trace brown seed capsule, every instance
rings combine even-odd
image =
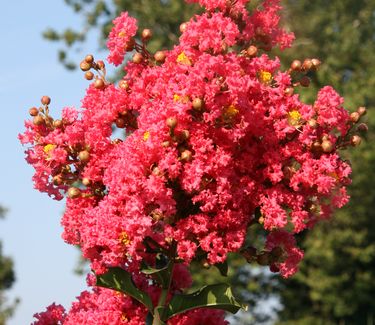
[[[358,125],[357,130],[359,132],[367,132],[368,130],[368,126],[364,123],[362,123]]]
[[[96,64],[97,69],[102,70],[105,68],[105,64],[104,61],[100,60],[98,60]]]
[[[94,77],[94,73],[90,71],[87,71],[84,76],[86,80],[92,80]]]
[[[351,138],[351,145],[355,147],[360,145],[362,140],[360,136],[356,135],[353,135]]]
[[[97,89],[104,89],[105,87],[105,81],[104,83],[103,79],[99,78],[100,79],[96,79],[94,82],[94,87]]]
[[[148,41],[152,36],[152,31],[149,29],[144,29],[141,34],[142,40],[144,41]]]
[[[94,62],[94,58],[93,55],[89,54],[87,56],[86,54],[84,61],[85,61],[90,64]]]
[[[310,78],[306,76],[305,76],[301,78],[300,81],[300,85],[303,87],[308,87],[310,84]]]
[[[132,62],[138,64],[142,63],[143,59],[143,55],[140,53],[136,53],[133,55]]]
[[[45,123],[45,119],[42,117],[44,116],[38,115],[33,118],[33,123],[34,125],[38,125],[38,126],[43,124]]]
[[[85,186],[89,186],[91,183],[90,179],[86,178],[83,178],[82,180],[82,184]]]
[[[287,87],[284,92],[286,94],[284,95],[291,96],[292,96],[294,92],[294,88],[292,87]]]
[[[190,136],[190,132],[187,130],[182,130],[180,134],[180,136],[179,134],[181,140],[184,141],[188,140]]]
[[[127,42],[125,47],[126,51],[132,51],[134,49],[135,43],[135,41],[132,37],[131,40],[130,38],[128,42]]]
[[[365,115],[367,112],[366,108],[364,107],[359,107],[357,110],[357,111],[359,114],[361,116]]]
[[[63,184],[63,180],[62,175],[57,175],[53,177],[53,184],[57,186],[61,185]]]
[[[202,110],[204,103],[202,99],[197,97],[193,100],[192,105],[193,109],[198,111]]]
[[[202,266],[206,269],[209,269],[210,268],[210,264],[208,263],[207,259],[203,259],[201,262]]]
[[[312,69],[313,65],[313,63],[311,59],[305,59],[302,65],[302,68],[300,68],[304,71],[308,71]]]
[[[255,247],[250,246],[241,251],[241,255],[245,258],[247,262],[251,262],[254,258],[256,258],[257,251]]]
[[[33,107],[29,109],[29,112],[30,116],[37,116],[39,114],[39,110],[35,107]]]
[[[187,22],[186,24],[185,22],[181,24],[179,28],[180,32],[183,33],[185,32],[187,27]]]
[[[294,60],[291,64],[290,68],[294,71],[300,71],[302,66],[302,62],[299,60]]]
[[[255,57],[257,54],[258,50],[256,46],[252,45],[250,45],[246,51],[246,54],[250,57]]]
[[[184,150],[181,154],[180,159],[183,161],[188,162],[192,160],[192,152],[189,150]]]
[[[53,126],[56,128],[61,128],[63,126],[63,122],[61,120],[57,119],[53,121]]]
[[[119,128],[125,128],[126,126],[126,120],[123,118],[117,118],[115,121],[116,126]]]
[[[320,67],[321,63],[321,61],[319,59],[315,58],[314,57],[311,61],[313,65],[313,66],[314,69],[318,69]]]
[[[350,119],[353,123],[357,123],[358,122],[360,118],[360,114],[357,112],[352,112],[350,115]]]
[[[322,150],[322,147],[319,141],[315,141],[312,145],[311,149],[313,150],[311,151],[318,152]]]
[[[168,119],[167,117],[166,124],[169,128],[174,129],[177,125],[177,119],[174,117],[169,117]]]
[[[93,64],[86,62],[88,61],[82,60],[84,61],[81,61],[80,65],[80,69],[83,71],[87,71],[91,69],[92,65]]]
[[[41,103],[44,105],[49,105],[51,101],[51,98],[48,96],[43,96],[41,99]]]
[[[67,193],[69,198],[73,199],[77,198],[81,196],[81,192],[79,188],[75,187],[71,187],[69,188]]]
[[[257,261],[259,265],[264,266],[268,265],[270,261],[270,257],[269,253],[265,252],[262,253],[257,256]]]
[[[84,151],[80,151],[78,155],[79,160],[83,162],[85,162],[89,161],[90,157],[90,153],[86,150],[82,150]]]
[[[165,61],[166,57],[166,55],[164,51],[157,51],[154,55],[154,60],[155,58],[156,62],[163,63]]]
[[[324,140],[321,145],[323,152],[328,153],[332,152],[334,148],[332,142],[328,140]]]

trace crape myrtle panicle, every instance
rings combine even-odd
[[[97,274],[104,274],[109,267],[122,267],[142,278],[144,289],[158,295],[158,288],[147,284],[147,277],[138,273],[141,262],[153,263],[154,257],[147,250],[146,241],[151,241],[166,249],[176,243],[178,266],[187,265],[192,261],[204,259],[208,265],[224,262],[229,252],[239,252],[249,261],[256,261],[287,278],[296,272],[303,253],[296,245],[294,235],[314,225],[348,202],[347,187],[351,170],[349,163],[340,158],[340,149],[359,145],[361,139],[356,131],[367,128],[359,123],[366,110],[362,107],[350,114],[343,106],[343,100],[330,85],[322,88],[313,104],[303,103],[294,89],[309,86],[308,73],[317,69],[321,63],[318,59],[294,60],[287,71],[281,70],[279,59],[270,57],[267,52],[277,46],[283,49],[291,46],[294,36],[279,27],[279,0],[264,0],[262,6],[250,13],[244,8],[248,0],[188,0],[199,3],[207,10],[181,25],[180,42],[171,50],[161,50],[155,53],[147,52],[147,42],[152,36],[151,30],[143,30],[137,35],[136,20],[125,13],[116,18],[107,43],[110,52],[108,62],[119,66],[130,52],[131,58],[124,67],[125,76],[117,85],[106,81],[105,63],[89,55],[80,63],[86,79],[91,81],[80,109],[65,107],[60,119],[52,119],[49,109],[51,100],[44,95],[41,108],[30,108],[31,120],[26,121],[26,131],[19,136],[22,143],[27,144],[26,159],[35,169],[33,180],[36,188],[57,200],[66,198],[66,210],[62,218],[63,238],[66,242],[80,247],[83,255]],[[37,324],[51,324],[43,320],[59,313],[62,324],[144,324],[146,312],[139,303],[109,290],[94,287],[92,292],[83,293],[66,316],[56,305],[37,315]],[[221,310],[208,314],[197,310],[171,319],[168,324],[187,324],[202,323],[202,317],[208,317],[204,324],[225,324]],[[254,224],[261,225],[268,234],[263,250],[243,246],[248,230]],[[178,282],[185,272],[174,274],[173,281]],[[184,289],[183,282],[173,290]]]

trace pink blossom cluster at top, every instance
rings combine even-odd
[[[33,180],[36,188],[59,200],[74,185],[78,194],[69,196],[62,221],[64,241],[81,247],[83,256],[91,261],[91,266],[96,273],[103,273],[110,267],[119,266],[137,270],[141,261],[150,259],[145,242],[149,239],[166,248],[176,241],[178,259],[186,264],[204,255],[210,265],[225,261],[227,253],[241,251],[249,227],[258,222],[269,233],[264,251],[270,252],[277,247],[282,253],[270,264],[286,277],[295,273],[304,253],[295,246],[294,234],[312,226],[320,219],[328,217],[334,208],[342,207],[349,200],[345,189],[349,182],[350,166],[340,158],[338,150],[352,126],[341,97],[329,86],[322,88],[313,104],[302,103],[298,95],[288,91],[296,85],[292,73],[280,70],[280,60],[259,51],[257,55],[247,55],[245,49],[252,44],[264,49],[278,45],[283,48],[291,45],[294,36],[279,28],[279,0],[265,0],[262,7],[251,14],[244,9],[247,1],[199,0],[208,11],[186,23],[178,45],[169,51],[164,51],[165,60],[162,64],[145,55],[142,62],[129,62],[125,68],[126,75],[119,85],[107,84],[103,87],[89,86],[80,109],[64,108],[60,125],[56,128],[48,116],[45,123],[26,122],[26,132],[20,136],[21,143],[32,145],[26,150],[27,160],[36,170]],[[125,13],[116,19],[108,43],[110,53],[107,60],[117,65],[123,62],[127,44],[136,32],[136,21]],[[93,293],[84,293],[78,300],[89,307],[67,317],[85,319],[93,300],[98,301],[98,295],[113,295],[107,291],[95,289]],[[123,319],[120,311],[128,309],[128,298],[114,297],[119,319]],[[125,133],[119,125],[119,118],[125,125]],[[321,148],[324,141],[333,148]],[[82,152],[90,156],[83,159]]]

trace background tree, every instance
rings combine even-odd
[[[5,291],[11,288],[15,280],[15,276],[13,268],[13,263],[12,259],[6,256],[3,256],[2,249],[2,244],[0,241],[0,325],[4,325],[7,319],[11,317],[18,302],[17,300],[11,304],[7,304],[7,300],[5,297]],[[5,212],[4,208],[0,206],[0,220],[4,217]]]
[[[375,144],[374,139],[375,115],[373,109],[375,105],[375,66],[372,61],[375,50],[375,2],[370,0],[333,0],[329,1],[285,0],[281,2],[286,9],[284,22],[297,36],[292,58],[288,51],[274,54],[283,56],[285,62],[290,62],[294,59],[318,57],[323,63],[319,73],[312,75],[312,85],[301,92],[301,96],[312,100],[318,88],[330,83],[347,99],[345,106],[354,110],[361,105],[368,106],[367,122],[370,128],[365,142],[348,157],[352,161],[355,180],[351,188],[352,199],[349,205],[337,213],[331,221],[318,225],[308,238],[301,234],[300,243],[305,250],[306,256],[302,264],[300,273],[288,281],[280,280],[275,281],[274,277],[259,278],[259,274],[251,272],[249,266],[238,260],[238,268],[229,274],[240,296],[252,305],[262,299],[258,294],[263,292],[267,295],[277,294],[284,308],[280,315],[280,324],[372,324],[375,317],[372,313],[375,308],[373,298],[375,294],[375,256],[374,205],[375,195],[374,182]],[[152,45],[154,49],[167,47],[177,38],[179,22],[184,20],[197,8],[182,1],[154,0],[133,1],[119,0],[113,2],[97,0],[64,0],[83,18],[83,31],[75,31],[70,28],[62,32],[57,32],[52,29],[47,30],[44,36],[51,40],[61,40],[66,46],[59,53],[60,60],[70,69],[74,66],[67,60],[66,49],[74,47],[84,40],[87,32],[94,27],[99,29],[101,45],[108,32],[111,20],[121,11],[126,10],[143,22],[149,22],[147,26],[139,26],[152,28],[155,36]],[[197,279],[204,277],[204,273],[199,273]],[[254,7],[259,1],[251,1]]]

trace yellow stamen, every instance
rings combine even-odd
[[[124,31],[120,31],[122,32],[119,32],[118,37],[121,37],[122,38],[126,36],[126,33]]]
[[[44,146],[43,149],[44,152],[47,156],[47,161],[50,157],[51,159],[51,151],[53,151],[56,147],[56,145],[52,144],[48,144]]]
[[[150,136],[150,132],[148,131],[146,131],[143,135],[143,140],[146,141],[148,140]]]
[[[258,75],[259,79],[263,84],[268,85],[271,83],[272,79],[272,75],[271,73],[267,71],[261,70]]]
[[[177,94],[174,94],[173,98],[174,102],[187,103],[189,101],[189,97],[187,96],[181,96]]]
[[[223,116],[225,120],[226,119],[229,120],[234,118],[239,112],[235,105],[231,104],[231,105],[225,108]]]
[[[124,245],[125,246],[129,245],[131,242],[131,241],[128,236],[128,235],[124,230],[120,235],[119,239],[120,243]]]
[[[190,59],[186,55],[184,52],[181,52],[178,56],[176,61],[178,62],[176,63],[180,63],[186,65],[191,65],[192,63]]]
[[[128,322],[126,321],[130,321],[129,320],[124,312],[121,317],[121,321]]]
[[[294,126],[299,126],[301,124],[301,120],[302,116],[299,112],[299,111],[294,109],[288,113],[288,121],[289,125]]]

